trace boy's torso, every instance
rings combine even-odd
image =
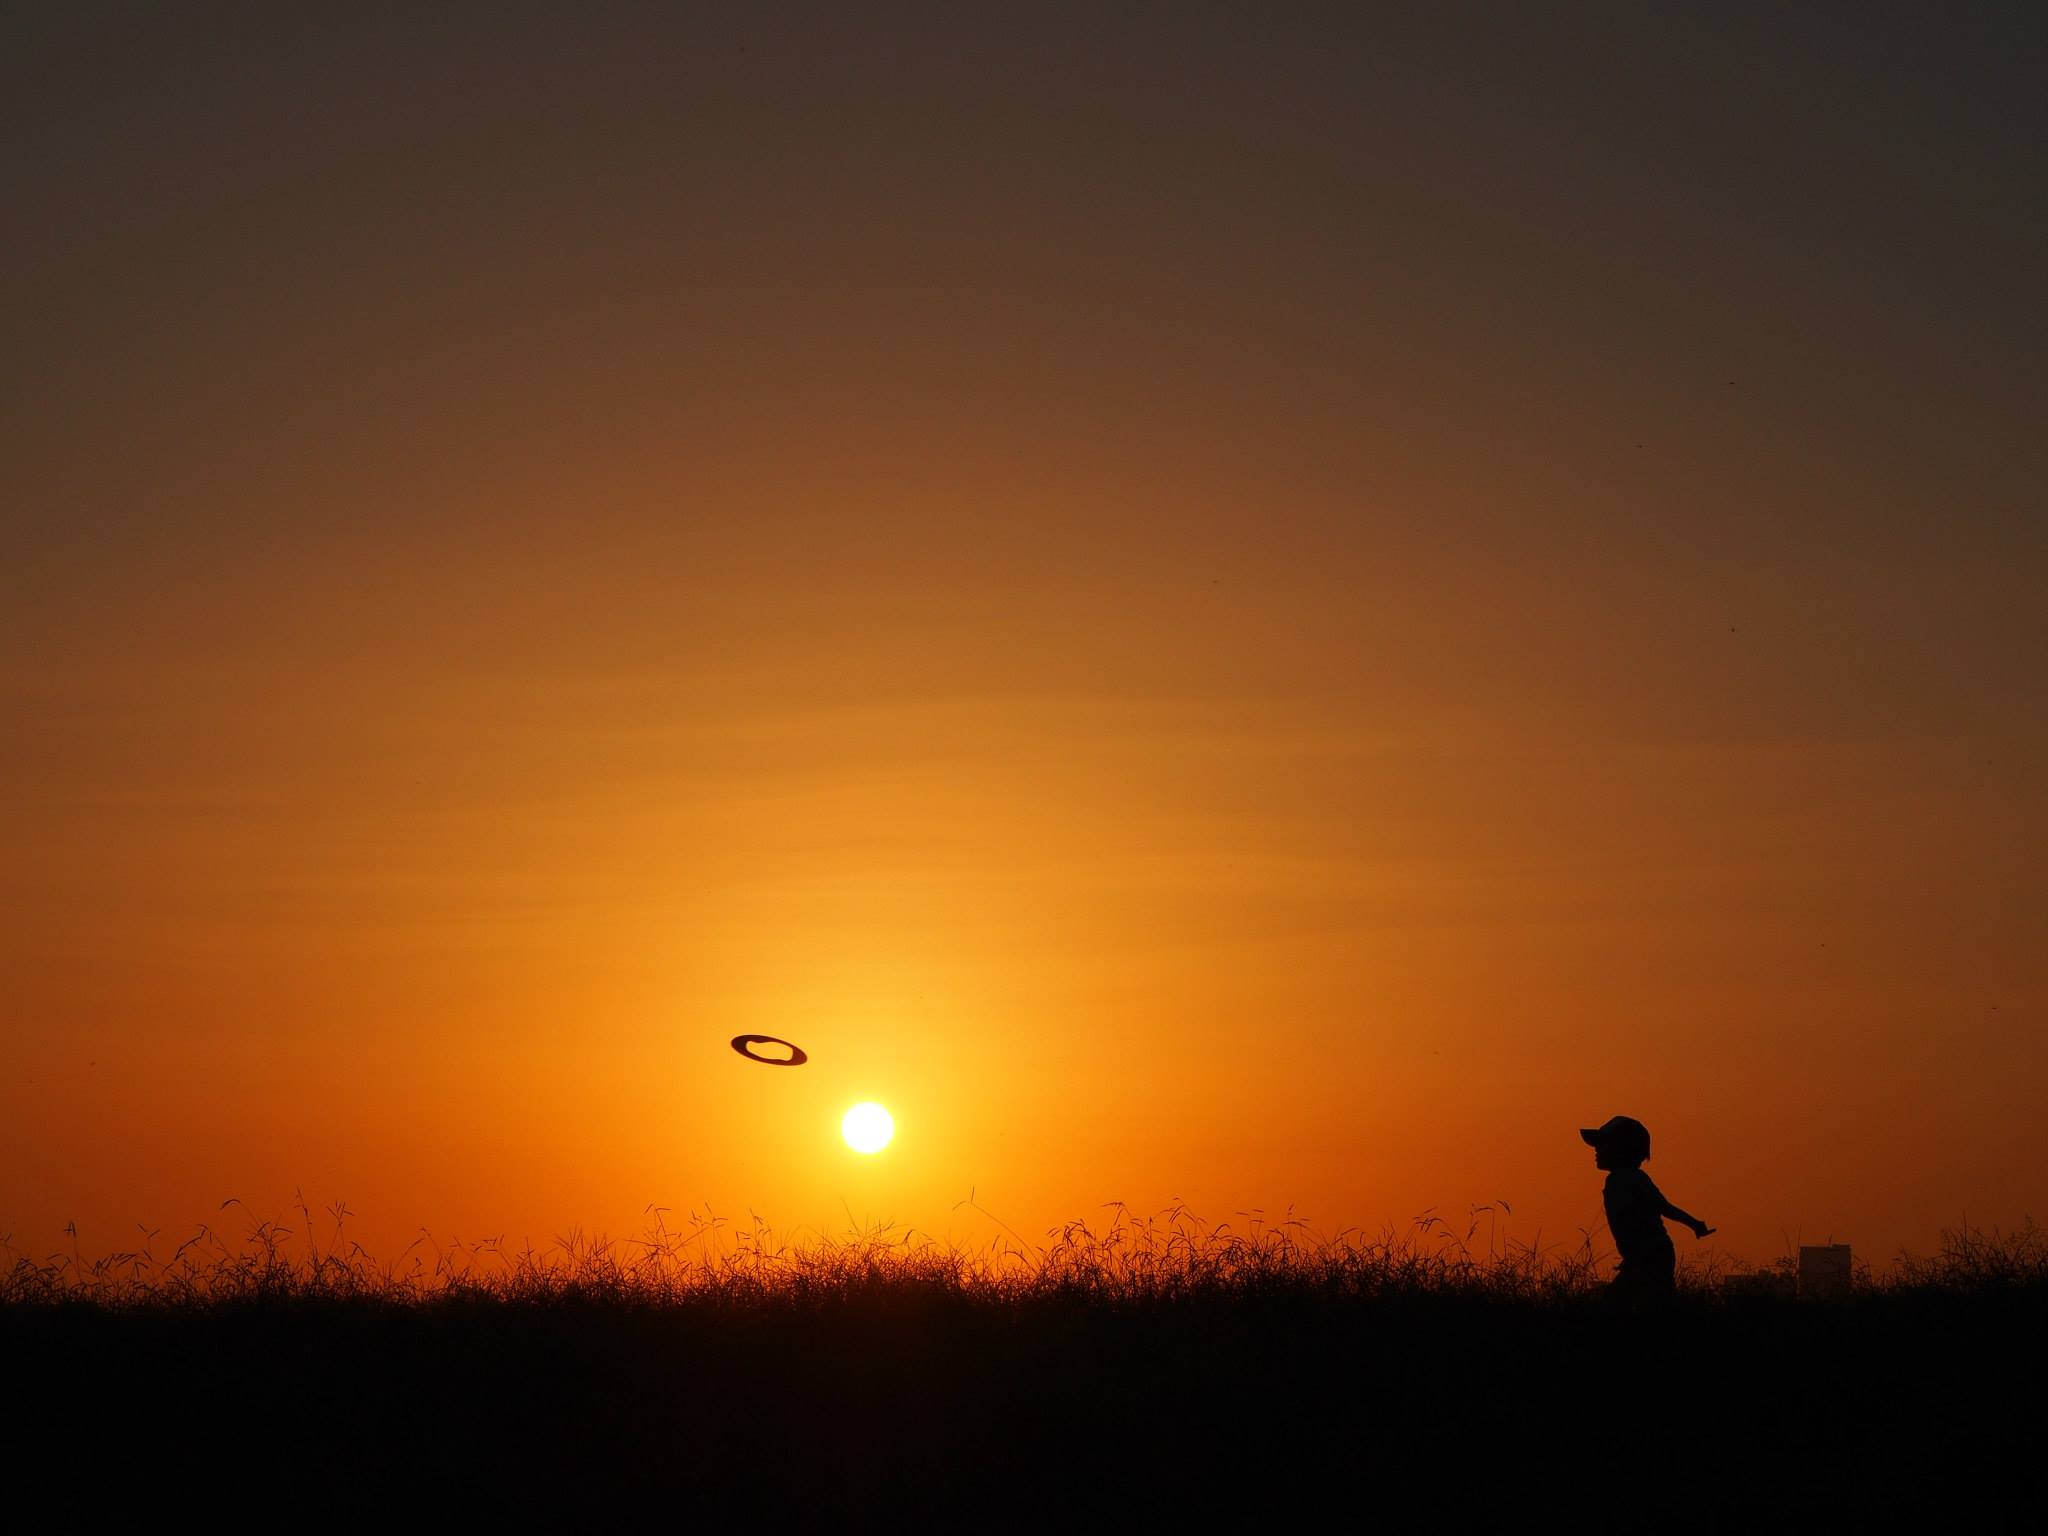
[[[1638,1168],[1610,1172],[1603,1191],[1603,1204],[1613,1241],[1622,1257],[1647,1256],[1673,1247],[1662,1217],[1665,1202],[1660,1192],[1648,1175]]]

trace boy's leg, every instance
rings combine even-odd
[[[1608,1302],[1633,1309],[1655,1305],[1675,1297],[1675,1251],[1668,1255],[1654,1254],[1620,1260],[1615,1276],[1604,1294]]]
[[[1675,1274],[1676,1258],[1675,1250],[1668,1245],[1639,1266],[1644,1294],[1654,1300],[1674,1299],[1676,1290]]]

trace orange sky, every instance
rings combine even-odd
[[[1991,8],[1949,25],[1816,6],[1795,17],[1573,6],[1544,21],[1479,12],[1048,9],[998,24],[937,8],[664,20],[495,6],[423,26],[402,11],[148,24],[113,9],[7,22],[5,293],[0,692],[0,1233],[41,1251],[75,1218],[89,1247],[250,1207],[347,1198],[367,1239],[635,1228],[650,1202],[841,1230],[850,1213],[980,1239],[967,1194],[1026,1232],[1101,1206],[1298,1209],[1332,1230],[1505,1197],[1522,1238],[1599,1230],[1598,1178],[1573,1129],[1625,1111],[1650,1123],[1665,1191],[1756,1259],[1831,1234],[1878,1258],[1960,1219],[2010,1224],[2048,1210],[2048,1041],[2041,380],[2038,40]],[[839,1113],[870,1096],[896,1114],[896,1145],[868,1161],[839,1144]],[[790,1036],[812,1053],[800,1072],[748,1067],[725,1047],[743,1030]]]

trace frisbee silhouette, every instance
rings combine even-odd
[[[807,1060],[807,1053],[793,1043],[778,1037],[756,1034],[743,1034],[732,1039],[730,1043],[733,1049],[748,1060],[767,1065],[792,1067],[804,1064]],[[791,1054],[788,1060],[763,1056],[755,1053],[752,1047],[761,1044],[777,1044],[787,1047]]]

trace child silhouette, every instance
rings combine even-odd
[[[1580,1130],[1581,1138],[1596,1151],[1596,1166],[1608,1173],[1603,1192],[1604,1213],[1621,1260],[1608,1294],[1618,1300],[1637,1301],[1667,1298],[1675,1293],[1675,1251],[1663,1223],[1666,1217],[1692,1229],[1699,1239],[1716,1230],[1668,1202],[1641,1165],[1651,1154],[1648,1128],[1629,1116],[1615,1116],[1597,1128]]]

